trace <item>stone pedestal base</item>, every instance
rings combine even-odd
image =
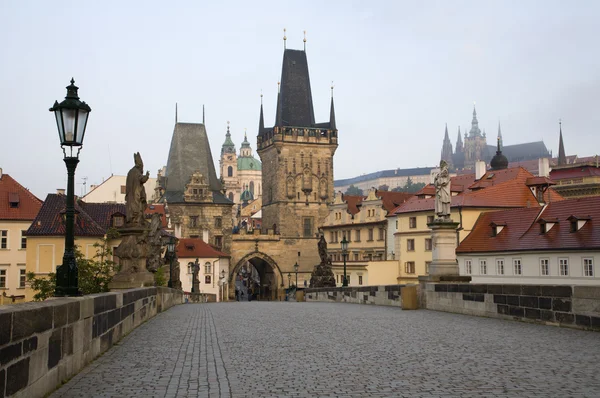
[[[155,282],[153,274],[146,270],[134,273],[119,273],[114,276],[109,284],[109,288],[111,291],[154,286]]]
[[[450,220],[438,219],[431,223],[427,226],[432,229],[432,261],[429,267],[429,274],[431,277],[450,276],[459,276],[459,270],[455,252],[457,245],[457,235],[456,230],[459,224]]]
[[[148,253],[147,232],[147,228],[137,227],[128,227],[118,230],[122,238],[121,244],[115,251],[115,255],[119,257],[120,261],[120,271],[114,275],[109,285],[109,290],[119,290],[153,286],[155,283],[153,274],[146,269],[146,261]]]

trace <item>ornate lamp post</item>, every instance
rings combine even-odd
[[[169,276],[168,287],[170,288],[174,288],[173,283],[173,271],[174,273],[173,266],[175,255],[176,239],[174,236],[170,236],[167,245],[167,252],[169,256]]]
[[[294,268],[296,276],[296,281],[295,285],[296,287],[296,291],[298,288],[298,272],[299,266],[297,262],[296,262],[294,266]]]
[[[54,112],[60,140],[68,175],[66,202],[65,233],[65,248],[62,265],[57,268],[55,296],[77,296],[82,294],[78,288],[78,268],[75,257],[74,248],[74,180],[75,170],[79,160],[79,153],[82,146],[88,118],[91,108],[84,102],[79,100],[78,93],[78,87],[74,85],[74,79],[71,79],[71,84],[66,87],[67,93],[65,100],[60,103],[56,101],[50,111]],[[77,146],[77,153],[73,155],[73,149]],[[67,155],[66,147],[70,148]]]
[[[348,253],[348,243],[349,243],[346,239],[345,235],[344,234],[342,241],[340,242],[342,251],[344,269],[343,270],[343,279],[342,286],[347,288],[348,284],[346,268],[346,260]]]

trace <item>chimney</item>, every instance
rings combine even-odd
[[[0,169],[0,179],[1,179],[3,175],[3,171],[1,167]]]
[[[65,195],[65,189],[58,189],[57,188],[56,193],[61,195]]]
[[[483,161],[476,161],[475,166],[476,181],[477,180],[479,180],[485,175],[486,171],[486,163]]]
[[[549,159],[547,158],[540,158],[538,164],[538,175],[541,177],[549,177],[550,168],[549,165]]]

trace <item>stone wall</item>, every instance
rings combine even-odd
[[[538,323],[594,330],[600,331],[600,286],[568,286],[564,285],[554,286],[539,285],[444,283],[427,283],[421,286],[421,307],[433,310],[497,318],[529,321]]]
[[[0,397],[42,397],[76,374],[85,366],[142,323],[157,314],[183,301],[183,292],[163,287],[125,290],[121,292],[107,293],[70,298],[58,298],[40,302],[33,302],[0,307]]]
[[[339,287],[333,288],[314,288],[304,289],[304,299],[308,302],[341,302],[361,304],[369,304],[391,306],[401,307],[401,290],[405,285],[389,285],[385,286],[348,287],[346,288]]]

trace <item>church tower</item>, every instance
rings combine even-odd
[[[451,169],[453,166],[453,157],[452,159],[453,151],[451,142],[449,138],[447,124],[445,128],[445,133],[442,150],[441,153],[441,160],[445,160]]]
[[[263,110],[261,105],[257,143],[258,147],[257,151],[262,161],[262,181],[263,187],[262,220],[264,228],[275,228],[276,232],[286,237],[295,238],[315,238],[318,226],[322,224],[328,213],[328,205],[333,199],[333,157],[338,145],[338,133],[336,128],[332,93],[329,122],[319,123],[315,122],[306,52],[301,50],[285,49],[277,104],[275,125],[271,127],[264,127]]]
[[[240,188],[237,176],[237,158],[235,146],[231,138],[229,123],[227,121],[227,129],[225,142],[223,144],[221,149],[220,164],[220,175],[226,197],[232,202],[237,203],[239,199]]]

